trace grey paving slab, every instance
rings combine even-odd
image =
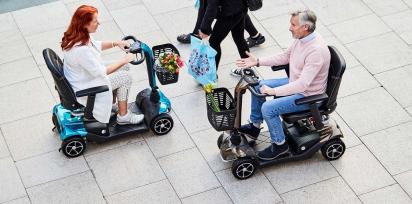
[[[159,29],[157,30],[152,31],[145,33],[137,34],[135,35],[137,39],[151,47],[158,45],[164,44],[166,43],[170,43],[170,42],[165,33],[165,31]],[[178,49],[179,51],[180,53],[180,49]],[[182,54],[181,52],[180,54]]]
[[[31,203],[28,197],[25,197],[21,198],[10,201],[3,203],[4,204],[31,204]]]
[[[336,168],[339,173],[351,187],[357,195],[372,191],[394,183],[396,183],[390,175],[368,150],[363,144],[358,146],[347,149],[344,155],[338,160],[332,161],[332,165]]]
[[[293,42],[293,38],[291,32],[289,31],[291,15],[287,14],[285,14],[280,16],[274,17],[267,19],[261,21],[261,23],[265,29],[266,30],[273,36],[276,41],[282,48],[286,48],[290,46]],[[332,36],[332,33],[320,22],[317,23],[316,32],[318,33],[324,37],[327,37]]]
[[[0,87],[6,86],[15,83],[22,81],[39,77],[43,76],[42,75],[33,58],[29,57],[19,60],[0,65],[0,71],[2,74],[0,77]]]
[[[6,63],[8,62],[12,62],[19,59],[30,57],[31,55],[30,51],[27,45],[25,40],[18,29],[10,29],[12,30],[8,30],[0,32],[0,46],[0,59],[0,64]]]
[[[297,0],[281,0],[279,1],[266,1],[264,2],[264,6],[260,9],[254,12],[249,12],[251,13],[257,18],[260,20],[266,19],[272,17],[279,16],[284,14],[288,14],[292,11],[300,9],[304,9],[306,7],[301,1]]]
[[[211,203],[218,204],[229,204],[233,203],[225,191],[222,187],[215,189],[202,193],[195,195],[182,199],[182,203],[185,204],[207,204]]]
[[[280,194],[302,187],[338,176],[338,174],[331,164],[320,155],[322,154],[316,154],[312,159],[297,162],[293,162],[276,165],[266,168],[262,169],[265,175]]]
[[[388,204],[394,203],[403,204],[408,204],[412,203],[412,200],[408,196],[402,189],[398,184],[395,184],[390,186],[359,196],[363,203],[366,204],[373,204],[378,203],[383,204],[387,203]]]
[[[42,65],[38,66],[41,72],[43,77],[46,82],[47,86],[49,89],[56,102],[59,102],[60,100],[58,93],[55,88],[55,86],[53,78],[49,70],[46,65]]]
[[[97,154],[85,157],[91,169],[94,173],[96,180],[102,191],[105,196],[131,189],[164,179],[165,177],[159,165],[147,146],[144,142],[138,142],[107,151]]]
[[[184,8],[178,9],[167,13],[163,13],[155,15],[154,17],[156,21],[162,30],[167,36],[169,40],[173,42],[177,42],[177,36],[184,33],[192,33],[195,26],[198,10],[192,6]],[[154,3],[155,1],[149,1]]]
[[[332,119],[336,121],[336,122],[339,126],[344,136],[342,140],[343,140],[347,148],[358,145],[362,143],[360,140],[347,124],[336,112],[333,112],[333,113],[329,115],[333,118]]]
[[[45,153],[55,150],[56,151],[60,148],[61,142],[58,133],[52,131],[53,125],[51,119],[51,113],[46,113],[36,116],[27,118],[13,122],[4,124],[1,127],[6,141],[9,147],[11,153],[15,161],[18,161],[26,158]],[[21,128],[22,124],[29,128]]]
[[[28,36],[64,27],[68,25],[71,16],[63,2],[56,2],[50,3],[34,7],[32,7],[12,12],[15,20],[21,31],[24,36]]]
[[[199,151],[195,148],[187,150],[181,152],[164,157],[159,159],[159,162],[162,168],[165,172],[167,177],[174,188],[179,197],[182,198],[186,197],[206,191],[220,186],[220,184],[215,176],[203,158]]]
[[[83,173],[63,178],[58,180],[35,186],[36,187],[28,188],[27,190],[32,204],[55,203],[79,203],[89,204],[87,203],[101,204],[106,203],[97,185],[91,172],[89,171]]]
[[[411,116],[412,116],[412,106],[405,109],[408,111]]]
[[[216,131],[212,128],[194,133],[193,132],[190,136],[194,139],[193,140],[196,144],[197,147],[202,154],[205,158],[212,170],[215,172],[225,169],[230,168],[231,164],[227,162],[223,162],[220,156],[220,152],[217,146],[217,139],[221,133]]]
[[[383,88],[376,88],[371,90],[349,96],[344,98],[338,99],[338,104],[337,111],[339,114],[347,123],[358,136],[360,136],[406,122],[411,120],[410,116],[403,109]]]
[[[372,74],[374,74],[389,70],[406,65],[411,64],[412,62],[412,51],[395,33],[391,32],[386,34],[351,43],[346,45],[347,47],[360,61]]]
[[[345,60],[347,69],[348,68],[352,68],[356,66],[360,65],[360,63],[356,57],[352,54],[352,50],[349,49],[344,46],[337,38],[332,36],[333,37],[325,37],[325,41],[326,41],[328,45],[336,47],[342,55]]]
[[[109,0],[102,0],[102,1],[105,5],[108,10],[114,10],[122,8],[131,6],[136,4],[140,4],[143,2],[140,0],[115,0],[117,1]]]
[[[329,26],[329,28],[344,44],[359,40],[389,32],[392,30],[387,26],[385,24],[379,17],[374,14],[365,16],[346,21]],[[347,28],[356,28],[356,33],[351,29]]]
[[[279,203],[283,201],[265,176],[259,171],[258,171],[250,178],[246,180],[239,180],[234,177],[230,170],[219,171],[216,175],[219,179],[228,194],[234,203],[266,203],[270,204]]]
[[[19,171],[24,185],[27,188],[40,184],[59,179],[76,174],[87,171],[88,167],[83,157],[78,157],[73,159],[69,159],[60,152],[56,151],[52,151],[52,152],[38,156],[33,157],[23,160],[16,162],[16,165]]]
[[[2,134],[0,130],[0,159],[3,158],[8,157],[10,154],[9,150]]]
[[[174,121],[174,126],[172,130],[166,135],[160,136],[152,134],[146,134],[144,137],[149,147],[155,156],[156,157],[161,157],[169,155],[183,150],[188,149],[195,147],[195,146],[190,137],[187,133],[183,126],[178,119],[176,115],[172,111],[171,115]]]
[[[354,18],[366,15],[373,12],[361,1],[357,0],[342,1],[338,0],[312,0],[310,1],[305,1],[305,5],[312,9],[321,20],[323,22],[327,25],[340,22]]]
[[[153,18],[144,5],[137,4],[132,6],[112,11],[111,13],[116,22],[119,26],[121,31],[126,35],[135,35],[152,31],[160,29],[159,27]]]
[[[192,93],[180,96],[181,97],[173,98],[171,99],[173,111],[177,114],[184,127],[185,127],[189,134],[197,131],[207,129],[211,127],[208,121],[206,113],[206,105],[205,96],[203,91],[199,91]]]
[[[5,157],[7,158],[0,159],[0,170],[1,174],[0,179],[0,184],[1,182],[0,189],[0,202],[4,202],[19,198],[27,195],[26,194],[26,193],[23,185],[19,176],[19,174],[15,165],[11,157]]]
[[[54,51],[59,55],[59,57],[63,59],[63,53],[60,46],[61,40],[65,31],[66,30],[61,28],[61,29],[52,30],[33,35],[26,37],[25,37],[28,45],[38,65],[45,65],[45,61],[43,57],[42,53],[45,48],[50,48]]]
[[[164,204],[162,203],[174,204],[181,203],[179,199],[173,189],[168,180],[163,180],[158,182],[149,184],[144,186],[123,192],[106,197],[109,204],[139,204]]]
[[[376,13],[380,16],[381,16],[390,15],[388,14],[396,13],[409,9],[407,5],[401,0],[365,0],[364,2]]]
[[[361,66],[358,66],[351,69],[347,69],[344,74],[343,77],[339,90],[338,97],[343,97],[357,93],[358,93],[371,89],[381,86],[378,82],[365,68]]]
[[[90,5],[98,9],[98,18],[99,22],[101,22],[112,21],[113,19],[109,12],[101,0],[77,0],[79,1],[74,1],[67,4],[66,4],[68,11],[70,15],[73,15],[77,8],[82,5]]]
[[[176,10],[181,8],[188,7],[194,7],[194,1],[192,0],[159,0],[155,1],[147,0],[142,0],[145,5],[148,9],[152,15],[157,15],[155,14],[163,13]]]
[[[6,87],[0,88],[0,96],[7,96],[7,98],[3,97],[0,101],[0,124],[5,122],[12,121],[37,114],[46,112],[51,110],[55,102],[43,78],[39,78],[30,80],[11,85]]]
[[[364,143],[386,168],[392,175],[400,173],[412,169],[412,150],[409,148],[412,144],[411,137],[412,139],[412,123],[406,123],[404,124],[387,129],[368,135],[361,138]]]
[[[404,26],[404,22],[412,20],[412,11],[410,10],[406,10],[408,11],[401,12],[394,14],[382,17],[383,21],[384,21],[404,40],[409,44],[412,44],[412,29],[407,26]]]
[[[0,33],[7,31],[13,30],[17,30],[18,29],[17,25],[16,25],[12,15],[8,12],[9,13],[4,13],[0,14],[0,21],[1,25],[2,25],[0,29]]]
[[[337,177],[321,182],[299,189],[281,195],[285,202],[285,203],[296,204],[302,203],[315,204],[319,204],[338,203],[342,204],[349,203],[361,203],[361,202],[346,184],[341,177]]]
[[[412,93],[412,64],[401,68],[392,70],[375,75],[377,79],[385,88],[403,107],[407,107],[412,105],[412,96],[406,93]]]
[[[410,196],[412,196],[412,171],[408,171],[403,173],[402,173],[395,176],[394,177],[399,184],[409,195]]]

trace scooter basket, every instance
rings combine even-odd
[[[178,81],[179,74],[177,73],[173,73],[169,72],[166,68],[162,67],[159,63],[155,63],[154,67],[158,79],[161,84],[164,85],[175,83]],[[168,44],[157,45],[152,48],[155,62],[158,60],[159,56],[163,53],[172,53],[176,54],[180,56],[180,55],[176,47],[171,44],[167,43]]]
[[[211,98],[207,92],[206,94],[207,114],[209,122],[215,130],[220,131],[231,130],[234,126],[236,114],[236,107],[235,102],[231,94],[228,89],[224,88],[216,88],[210,93],[212,97]],[[219,107],[219,111],[215,111],[214,105],[217,105]]]

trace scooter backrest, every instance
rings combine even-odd
[[[61,59],[59,57],[52,49],[48,48],[47,48],[43,50],[43,56],[45,60],[47,66],[49,70],[50,71],[55,83],[55,88],[59,94],[61,103],[64,108],[71,110],[75,110],[82,107],[77,101],[75,95],[75,94],[70,84],[64,76],[63,67],[63,63]]]
[[[327,102],[325,106],[326,106],[327,112],[330,113],[334,111],[336,109],[337,103],[336,101],[340,85],[342,78],[343,73],[344,73],[346,68],[346,64],[344,59],[340,52],[333,46],[328,46],[331,56],[330,66],[329,69],[327,87],[326,93],[329,97]]]

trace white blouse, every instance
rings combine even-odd
[[[104,65],[101,57],[102,45],[101,41],[97,41],[91,38],[90,42],[86,45],[79,47],[79,43],[67,51],[64,51],[64,74],[75,92],[80,90],[105,85],[109,86],[109,91],[96,94],[93,112],[93,115],[96,120],[102,123],[108,123],[110,118],[112,103],[112,90],[110,82],[106,72],[106,68]],[[83,97],[77,97],[77,101],[86,107],[87,100],[87,96]]]

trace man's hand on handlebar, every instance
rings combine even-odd
[[[259,90],[260,92],[260,93],[264,94],[271,95],[275,96],[276,95],[274,90],[276,90],[265,85],[262,85]]]
[[[237,60],[236,61],[236,65],[241,68],[247,68],[252,67],[257,65],[257,58],[253,55],[247,51],[246,52],[247,56],[248,54],[248,58],[244,58]]]

